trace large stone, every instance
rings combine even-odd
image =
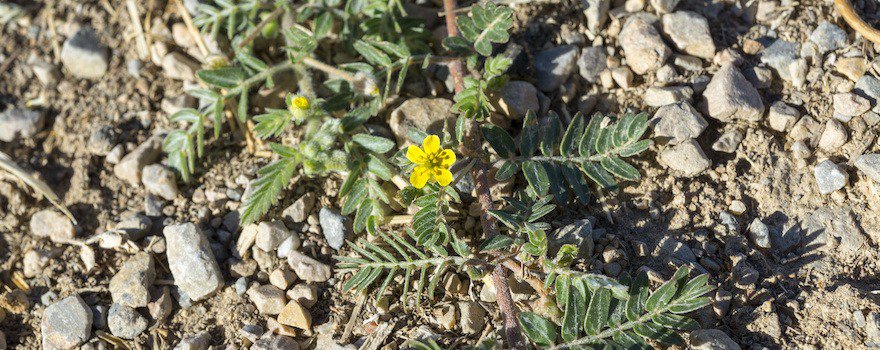
[[[671,50],[666,45],[655,27],[640,17],[630,17],[619,34],[619,42],[624,52],[627,63],[634,72],[641,75],[660,68],[671,54]]]
[[[699,175],[711,167],[711,162],[696,141],[692,139],[668,148],[662,151],[659,156],[660,162],[673,170],[673,174],[680,177],[694,177]]]
[[[592,237],[592,221],[589,219],[582,219],[569,224],[558,229],[548,236],[548,256],[555,257],[561,247],[566,244],[571,244],[578,247],[578,257],[588,258],[593,254],[594,244]]]
[[[842,169],[836,164],[830,160],[824,160],[814,167],[814,176],[821,194],[829,194],[846,186],[849,178],[848,173]]]
[[[584,8],[583,11],[587,21],[587,27],[590,32],[597,33],[604,25],[608,18],[608,14],[611,2],[611,0],[581,0],[581,3]]]
[[[458,307],[460,311],[461,319],[459,323],[461,327],[462,332],[466,334],[480,334],[483,330],[487,322],[487,314],[485,309],[476,301],[458,301]]]
[[[340,214],[337,210],[326,208],[322,208],[319,212],[319,220],[322,232],[327,242],[334,250],[340,250],[345,243],[346,237],[349,230],[346,218]]]
[[[72,349],[76,348],[90,338],[93,319],[93,314],[91,308],[77,295],[72,295],[61,300],[47,307],[43,313],[40,329],[43,349]]]
[[[757,121],[763,118],[764,106],[759,93],[746,79],[733,64],[724,65],[716,72],[703,94],[707,104],[709,116],[724,122],[739,119],[749,121]]]
[[[864,174],[870,179],[880,184],[880,154],[875,153],[873,154],[865,154],[858,157],[854,164],[857,169]]]
[[[291,236],[291,234],[282,221],[272,221],[270,222],[263,222],[258,225],[255,241],[256,246],[266,252],[271,252],[275,250],[282,241]]]
[[[30,138],[36,135],[43,127],[45,123],[45,114],[41,111],[25,109],[12,108],[0,114],[0,141],[9,142],[15,141],[19,137],[26,138]]]
[[[119,178],[127,182],[131,185],[136,187],[140,186],[141,177],[144,167],[156,161],[161,154],[162,139],[158,136],[154,136],[149,138],[131,152],[124,156],[120,162],[113,167],[114,174]]]
[[[580,56],[577,62],[579,69],[579,74],[587,81],[591,83],[597,82],[600,73],[607,69],[607,56],[605,47],[599,46],[587,47],[581,50]]]
[[[29,225],[32,234],[39,237],[46,237],[55,242],[65,242],[75,238],[75,228],[70,219],[55,209],[44,209],[34,214],[31,218]]]
[[[541,51],[535,55],[534,60],[535,74],[537,82],[537,87],[542,91],[547,92],[554,91],[560,87],[569,77],[574,71],[577,66],[578,49],[572,45],[564,45]]]
[[[496,109],[512,119],[522,119],[528,111],[538,112],[540,108],[538,97],[538,90],[530,83],[523,81],[509,81],[498,93],[493,100]]]
[[[149,289],[153,284],[156,275],[154,263],[152,257],[148,253],[142,252],[134,255],[126,261],[118,272],[111,279],[109,287],[113,301],[120,304],[135,308],[140,307],[146,307],[150,300],[150,294]]]
[[[253,287],[248,290],[247,294],[256,307],[261,314],[270,315],[277,315],[281,312],[285,305],[286,300],[284,291],[273,285],[267,284]]]
[[[144,187],[148,192],[156,195],[168,200],[172,200],[176,198],[179,193],[174,172],[165,166],[160,164],[152,164],[144,167],[142,171],[142,180]]]
[[[671,40],[676,48],[685,53],[708,60],[710,60],[714,57],[716,48],[709,30],[709,25],[705,18],[695,12],[687,11],[677,11],[677,12],[666,14],[662,18],[662,27],[664,32]]]
[[[89,27],[84,27],[78,31],[64,42],[61,52],[61,61],[70,73],[75,76],[81,78],[96,80],[102,77],[108,69],[109,63],[109,56],[108,49],[101,44],[100,40],[94,30]]]
[[[300,279],[309,282],[326,282],[331,276],[332,272],[330,266],[329,266],[303,254],[298,251],[292,251],[288,256],[288,263]]]
[[[680,103],[670,104],[659,108],[653,117],[657,121],[654,130],[654,136],[667,139],[670,144],[677,144],[698,137],[705,130],[708,125],[707,121],[687,102],[678,102]]]
[[[787,81],[792,81],[791,64],[797,59],[799,51],[799,47],[797,43],[781,40],[775,40],[775,42],[762,51],[760,60],[769,66],[783,79]]]
[[[821,54],[847,46],[847,35],[844,30],[827,21],[822,21],[810,35],[808,39],[817,45],[820,54]]]
[[[107,323],[112,334],[118,337],[126,339],[133,339],[145,331],[148,324],[147,320],[136,309],[120,304],[115,303],[110,307],[108,315]]]
[[[310,312],[305,308],[296,300],[290,300],[283,308],[277,318],[279,323],[305,330],[310,330],[312,326],[312,318]]]
[[[451,126],[454,119],[454,115],[451,110],[453,104],[450,100],[438,98],[415,98],[407,100],[394,110],[390,115],[389,124],[398,142],[398,146],[402,146],[410,143],[408,133],[410,129],[426,132],[430,134],[440,134],[444,127],[444,121]]]
[[[176,285],[194,301],[198,301],[207,298],[222,287],[224,283],[222,274],[211,250],[208,240],[198,227],[191,223],[187,223],[164,227],[163,233],[166,239],[168,264],[174,278]]]

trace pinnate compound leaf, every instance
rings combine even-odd
[[[299,164],[298,162],[291,158],[282,158],[258,170],[258,178],[250,184],[252,191],[250,195],[245,198],[242,205],[241,218],[241,222],[246,224],[254,222],[267,212],[271,206],[277,203],[281,191],[288,184]]]

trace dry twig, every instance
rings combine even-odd
[[[834,0],[835,6],[848,25],[865,38],[875,44],[880,45],[880,30],[877,29],[868,24],[856,13],[850,0]]]

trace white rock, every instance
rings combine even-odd
[[[95,80],[101,78],[107,70],[109,65],[108,49],[101,44],[100,40],[94,30],[88,27],[84,27],[78,31],[64,42],[61,52],[61,61],[70,73],[77,77],[87,79]]]
[[[142,171],[142,180],[144,187],[148,192],[156,195],[168,200],[173,200],[178,196],[179,192],[176,182],[176,178],[174,172],[163,165],[159,164],[152,164],[144,167]]]
[[[863,173],[870,179],[880,184],[880,154],[865,154],[858,157],[854,164],[857,169]]]
[[[751,121],[758,121],[763,117],[764,105],[758,92],[746,79],[733,64],[724,65],[716,72],[703,94],[706,99],[709,115],[714,118],[726,122],[736,119]]]
[[[150,300],[149,290],[154,282],[156,275],[153,259],[148,253],[141,252],[128,259],[110,281],[109,287],[113,301],[120,304],[135,308],[140,307],[146,307]]]
[[[167,248],[166,253],[169,267],[172,273],[176,285],[193,301],[197,301],[207,298],[222,287],[224,283],[223,277],[207,239],[200,229],[192,223],[185,223],[176,225],[166,226],[163,231],[166,240]]]
[[[733,341],[727,334],[722,331],[714,329],[704,329],[691,332],[690,337],[690,345],[692,350],[741,350],[740,346]]]
[[[186,81],[191,81],[195,79],[195,74],[200,68],[198,62],[189,57],[184,54],[177,52],[171,52],[162,57],[161,65],[167,77],[172,79]]]
[[[681,102],[673,104],[669,104],[658,109],[654,116],[657,123],[654,128],[654,137],[669,138],[669,143],[673,144],[677,144],[690,139],[696,138],[705,130],[708,125],[707,121],[687,102]]]
[[[91,309],[83,300],[79,295],[71,295],[47,307],[43,313],[40,329],[43,349],[75,349],[90,338],[93,318],[93,313]]]
[[[833,96],[833,106],[835,114],[852,117],[858,116],[868,111],[871,107],[870,102],[865,98],[852,93],[839,93],[834,95]]]
[[[660,153],[660,162],[672,169],[674,175],[682,177],[694,177],[700,175],[711,166],[711,162],[700,147],[696,141],[691,139],[664,150]]]
[[[246,293],[255,305],[261,314],[270,315],[278,315],[284,307],[286,303],[286,298],[284,292],[276,286],[270,285],[263,285],[250,288]]]
[[[15,141],[19,137],[28,139],[34,137],[37,133],[43,129],[45,122],[45,115],[42,111],[26,109],[10,108],[0,114],[0,141],[9,142]]]
[[[712,147],[713,150],[726,153],[734,153],[744,138],[744,134],[740,130],[736,129],[726,130],[713,144]]]
[[[538,112],[540,107],[537,95],[539,91],[531,84],[524,81],[510,81],[504,86],[493,101],[498,111],[512,119],[522,119],[528,111]]]
[[[640,17],[631,17],[624,25],[619,35],[619,42],[624,52],[628,64],[635,73],[640,75],[660,68],[671,54],[671,50],[666,46],[658,32],[653,26]]]
[[[847,185],[849,177],[848,173],[842,169],[836,164],[829,160],[824,160],[814,167],[814,176],[821,194],[829,194],[840,189],[841,189]]]
[[[793,127],[800,117],[800,112],[794,108],[781,101],[777,101],[771,105],[768,114],[768,122],[771,128],[777,131],[783,132],[788,130]]]
[[[75,228],[70,219],[55,209],[44,209],[34,214],[30,219],[29,226],[32,234],[39,237],[46,237],[55,242],[65,242],[75,238]]]
[[[257,227],[257,231],[255,241],[256,246],[266,252],[271,252],[275,250],[282,241],[291,235],[288,230],[281,221],[272,221],[270,222],[261,222]]]
[[[695,12],[687,11],[678,11],[673,13],[663,15],[662,20],[662,27],[664,32],[671,40],[677,49],[685,53],[708,60],[710,60],[714,57],[716,48],[709,30],[709,25],[705,18]]]
[[[834,119],[830,119],[826,124],[823,132],[820,137],[818,145],[819,148],[828,151],[833,151],[844,145],[848,139],[847,133],[845,127],[838,121]]]
[[[288,263],[297,275],[300,278],[308,282],[326,282],[331,276],[332,272],[330,266],[320,262],[297,251],[292,251],[288,256]]]
[[[648,106],[655,107],[660,107],[682,101],[690,101],[693,94],[693,88],[686,86],[658,87],[652,86],[646,90],[643,99]]]
[[[124,156],[120,162],[114,166],[113,170],[115,175],[119,178],[127,182],[134,187],[139,187],[143,168],[148,165],[156,161],[161,154],[161,149],[162,141],[160,137],[154,136],[149,138],[130,153]]]

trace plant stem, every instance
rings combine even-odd
[[[261,21],[238,45],[239,49],[243,48],[252,41],[256,38],[264,27],[284,13],[285,9],[283,5],[277,7],[271,14]]]
[[[234,96],[241,93],[255,84],[264,81],[267,77],[286,70],[290,70],[295,68],[297,63],[287,61],[270,67],[241,82],[239,85],[227,91],[224,97]],[[300,62],[310,67],[352,82],[356,80],[353,74],[341,70],[326,64],[314,58],[306,57]]]
[[[313,58],[309,57],[305,57],[302,59],[302,63],[312,68],[322,71],[326,73],[348,81],[349,82],[353,83],[357,80],[354,74],[344,71],[332,66]]]
[[[444,7],[445,19],[447,30],[448,37],[454,37],[458,35],[458,31],[455,12],[457,7],[456,0],[443,0]],[[462,63],[461,60],[457,59],[449,63],[449,69],[452,76],[456,93],[460,92],[464,89]]]

